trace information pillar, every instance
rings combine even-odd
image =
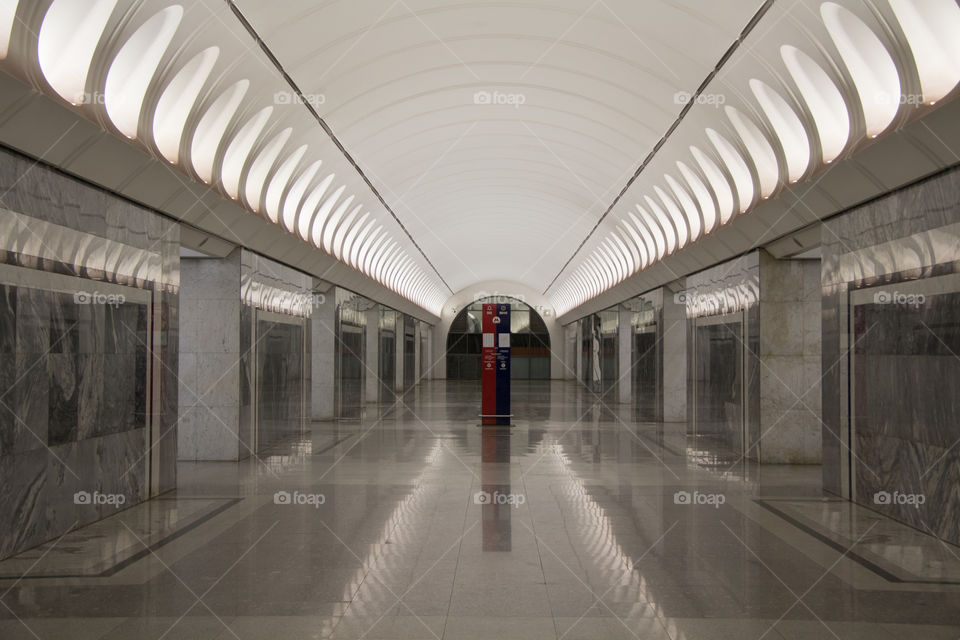
[[[482,333],[483,339],[481,361],[482,402],[481,411],[482,425],[510,425],[510,304],[484,304],[482,314]]]

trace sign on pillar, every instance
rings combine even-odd
[[[482,314],[482,332],[483,337],[481,363],[482,400],[481,409],[482,425],[510,426],[510,304],[484,304]]]

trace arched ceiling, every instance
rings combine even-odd
[[[950,142],[960,135],[956,98],[960,76],[960,12],[956,0],[529,0],[510,2],[457,2],[449,0],[228,0],[224,3],[157,0],[0,0],[0,141],[156,208],[207,232],[298,265],[343,286],[383,292],[439,318],[450,296],[479,283],[509,280],[543,292],[558,315],[568,318],[624,292],[656,286],[783,237],[849,206],[958,161]]]
[[[674,95],[694,92],[761,7],[760,0],[683,1],[589,0],[526,0],[510,2],[458,2],[447,0],[330,1],[291,0],[281,3],[235,0],[236,8],[351,153],[455,292],[473,283],[510,278],[542,291],[552,281],[684,106]]]

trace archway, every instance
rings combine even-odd
[[[550,336],[545,323],[537,311],[518,299],[505,296],[496,296],[476,300],[460,311],[450,325],[446,342],[446,368],[447,380],[476,380],[480,379],[482,342],[481,317],[483,303],[511,304],[511,379],[545,380],[550,378]]]

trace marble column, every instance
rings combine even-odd
[[[394,390],[398,393],[402,393],[404,389],[404,356],[406,347],[405,330],[406,316],[398,312],[395,333],[396,337],[395,360],[395,371]]]
[[[321,297],[317,296],[317,304],[314,305],[310,321],[311,341],[310,365],[311,369],[311,419],[316,420],[330,420],[334,419],[335,403],[335,390],[336,308],[336,301],[333,288],[331,288]],[[315,282],[315,289],[321,283]]]
[[[414,345],[415,349],[414,356],[414,385],[419,382],[421,375],[422,343],[422,332],[423,323],[419,321],[415,321],[415,328]]]
[[[631,375],[632,371],[632,313],[628,306],[618,305],[619,316],[618,327],[618,348],[619,354],[618,363],[618,402],[623,403],[631,403],[633,388]]]
[[[240,387],[241,249],[237,249],[225,258],[186,258],[181,260],[180,358],[178,454],[179,460],[238,460],[250,454],[243,448],[239,431]]]
[[[763,463],[819,464],[821,460],[821,405],[820,380],[821,358],[820,325],[821,321],[820,260],[777,260],[764,251],[760,251],[760,393],[760,456]]]
[[[364,372],[365,394],[365,402],[370,403],[378,402],[379,366],[379,332],[380,306],[375,303],[372,308],[366,311],[365,352]]]
[[[687,422],[687,351],[688,345],[686,331],[687,333],[686,308],[685,303],[677,299],[669,289],[663,288],[662,339],[663,365],[663,422]]]

